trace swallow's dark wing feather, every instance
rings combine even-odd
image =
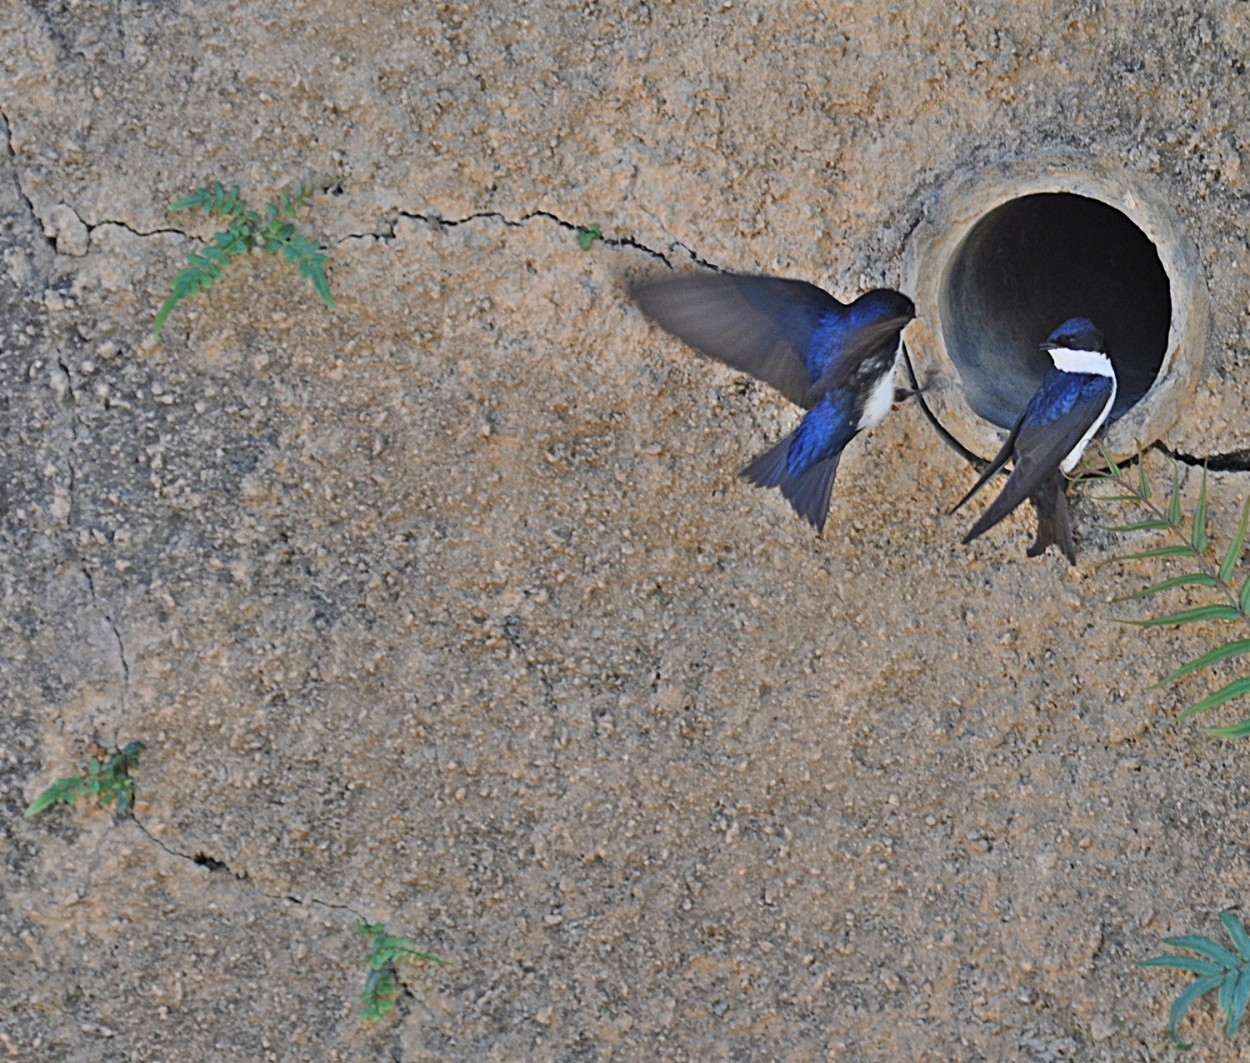
[[[1013,427],[999,451],[992,460],[972,487],[949,512],[954,513],[973,497],[988,480],[1002,468],[1011,456],[1024,419],[1025,414],[1022,414]]]
[[[810,386],[808,405],[812,404],[827,392],[853,383],[857,373],[870,358],[880,358],[887,368],[894,362],[898,345],[898,335],[914,317],[914,313],[902,313],[864,323],[853,329],[848,329],[833,367]]]
[[[645,313],[665,329],[704,354],[758,378],[804,408],[812,407],[811,382],[805,359],[814,332],[826,315],[837,312],[843,305],[822,289],[803,281],[771,277],[700,273],[661,279],[634,286],[629,293]]]
[[[1014,468],[1006,486],[963,539],[964,543],[970,542],[1004,518],[1022,502],[1036,492],[1047,478],[1055,474],[1060,465],[1101,414],[1113,386],[1110,377],[1091,377],[1080,390],[1065,400],[1047,404],[1046,384],[1033,399],[1017,431],[1014,453]]]

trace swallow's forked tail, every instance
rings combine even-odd
[[[1056,472],[1054,476],[1043,482],[1031,497],[1037,512],[1037,534],[1034,542],[1026,552],[1029,557],[1040,556],[1050,544],[1058,545],[1070,564],[1076,565],[1076,552],[1065,493],[1066,481],[1061,473]]]
[[[796,512],[813,526],[818,532],[822,532],[827,518],[831,493],[841,454],[816,462],[798,476],[791,475],[788,468],[789,450],[797,430],[757,457],[741,470],[740,476],[759,487],[778,487]]]

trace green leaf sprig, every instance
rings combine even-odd
[[[380,1019],[395,1007],[395,1000],[399,993],[397,964],[404,963],[414,965],[431,963],[442,966],[446,962],[429,951],[420,947],[411,937],[387,934],[384,924],[362,923],[357,924],[356,930],[370,941],[372,948],[365,988],[360,997],[363,1003],[362,1017],[372,1020]]]
[[[1170,1010],[1167,1032],[1178,1049],[1185,1050],[1192,1046],[1180,1040],[1178,1029],[1190,1007],[1207,992],[1218,990],[1218,1004],[1225,1017],[1224,1029],[1229,1038],[1235,1035],[1250,1000],[1250,938],[1242,922],[1232,912],[1224,912],[1219,916],[1235,948],[1236,953],[1202,935],[1188,935],[1163,939],[1163,944],[1198,955],[1169,953],[1139,961],[1138,966],[1179,970],[1192,973],[1197,976],[1176,998]]]
[[[31,802],[24,814],[29,820],[57,803],[74,804],[79,797],[94,797],[101,808],[117,801],[117,816],[128,816],[133,806],[135,782],[130,773],[138,764],[139,754],[147,748],[142,741],[133,741],[104,761],[93,756],[88,763],[87,774],[61,778]]]
[[[1174,542],[1114,557],[1118,561],[1173,559],[1187,562],[1191,570],[1155,583],[1117,600],[1121,601],[1145,599],[1181,587],[1205,587],[1219,600],[1145,619],[1122,621],[1143,628],[1180,626],[1206,622],[1241,623],[1250,631],[1250,576],[1238,581],[1238,568],[1250,521],[1250,497],[1244,501],[1236,533],[1221,554],[1214,548],[1208,533],[1208,479],[1204,467],[1196,506],[1188,520],[1182,510],[1179,471],[1175,469],[1165,505],[1158,504],[1139,456],[1137,477],[1134,481],[1103,449],[1102,456],[1108,468],[1094,472],[1093,477],[1114,483],[1121,493],[1096,499],[1102,502],[1130,503],[1147,512],[1144,519],[1106,528],[1117,533],[1164,531]],[[1172,671],[1155,685],[1161,687],[1250,652],[1250,638],[1234,638],[1219,645]],[[1250,675],[1233,680],[1182,711],[1181,719],[1193,717],[1250,693]],[[1233,725],[1206,729],[1209,735],[1232,738],[1250,735],[1250,717]]]
[[[214,235],[212,244],[188,255],[188,265],[178,272],[171,283],[171,291],[155,317],[152,334],[158,336],[169,315],[183,300],[208,289],[235,258],[257,247],[269,253],[280,253],[312,283],[325,305],[331,309],[335,306],[325,271],[327,257],[325,249],[299,232],[294,223],[297,213],[315,193],[327,187],[324,183],[300,182],[293,193],[283,192],[276,200],[266,203],[263,212],[250,208],[236,184],[227,189],[218,181],[170,204],[170,211],[196,209],[228,219],[226,228]]]
[[[600,224],[596,222],[588,226],[577,228],[576,237],[579,248],[583,251],[589,251],[595,242],[605,239]]]

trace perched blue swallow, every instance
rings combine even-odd
[[[708,356],[760,379],[808,411],[794,431],[742,469],[741,476],[760,487],[778,487],[797,513],[821,532],[826,523],[832,486],[842,451],[856,434],[881,422],[895,399],[893,372],[903,329],[916,316],[913,301],[895,290],[870,290],[847,306],[811,283],[774,277],[718,273],[684,275],[645,283],[631,288],[631,295],[643,311],[666,330]]]
[[[1039,346],[1050,354],[1053,364],[1000,450],[973,487],[951,511],[961,508],[1011,457],[1014,467],[1003,490],[962,540],[968,544],[1012,512],[1027,497],[1033,502],[1039,516],[1035,543],[1026,551],[1029,557],[1039,556],[1052,543],[1060,546],[1071,565],[1075,563],[1075,549],[1066,501],[1066,475],[1074,469],[1091,439],[1105,422],[1116,397],[1117,379],[1101,332],[1087,319],[1077,317],[1064,322]]]

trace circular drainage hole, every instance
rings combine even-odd
[[[1153,386],[1167,353],[1172,304],[1169,281],[1154,244],[1124,213],[1101,201],[1071,192],[1029,194],[997,206],[972,226],[949,259],[938,293],[941,330],[948,356],[960,373],[968,403],[979,416],[1005,429],[1012,426],[1052,363],[1039,344],[1062,322],[1077,315],[1089,318],[1103,331],[1117,376],[1118,396],[1110,417],[1116,418],[1137,403]]]

